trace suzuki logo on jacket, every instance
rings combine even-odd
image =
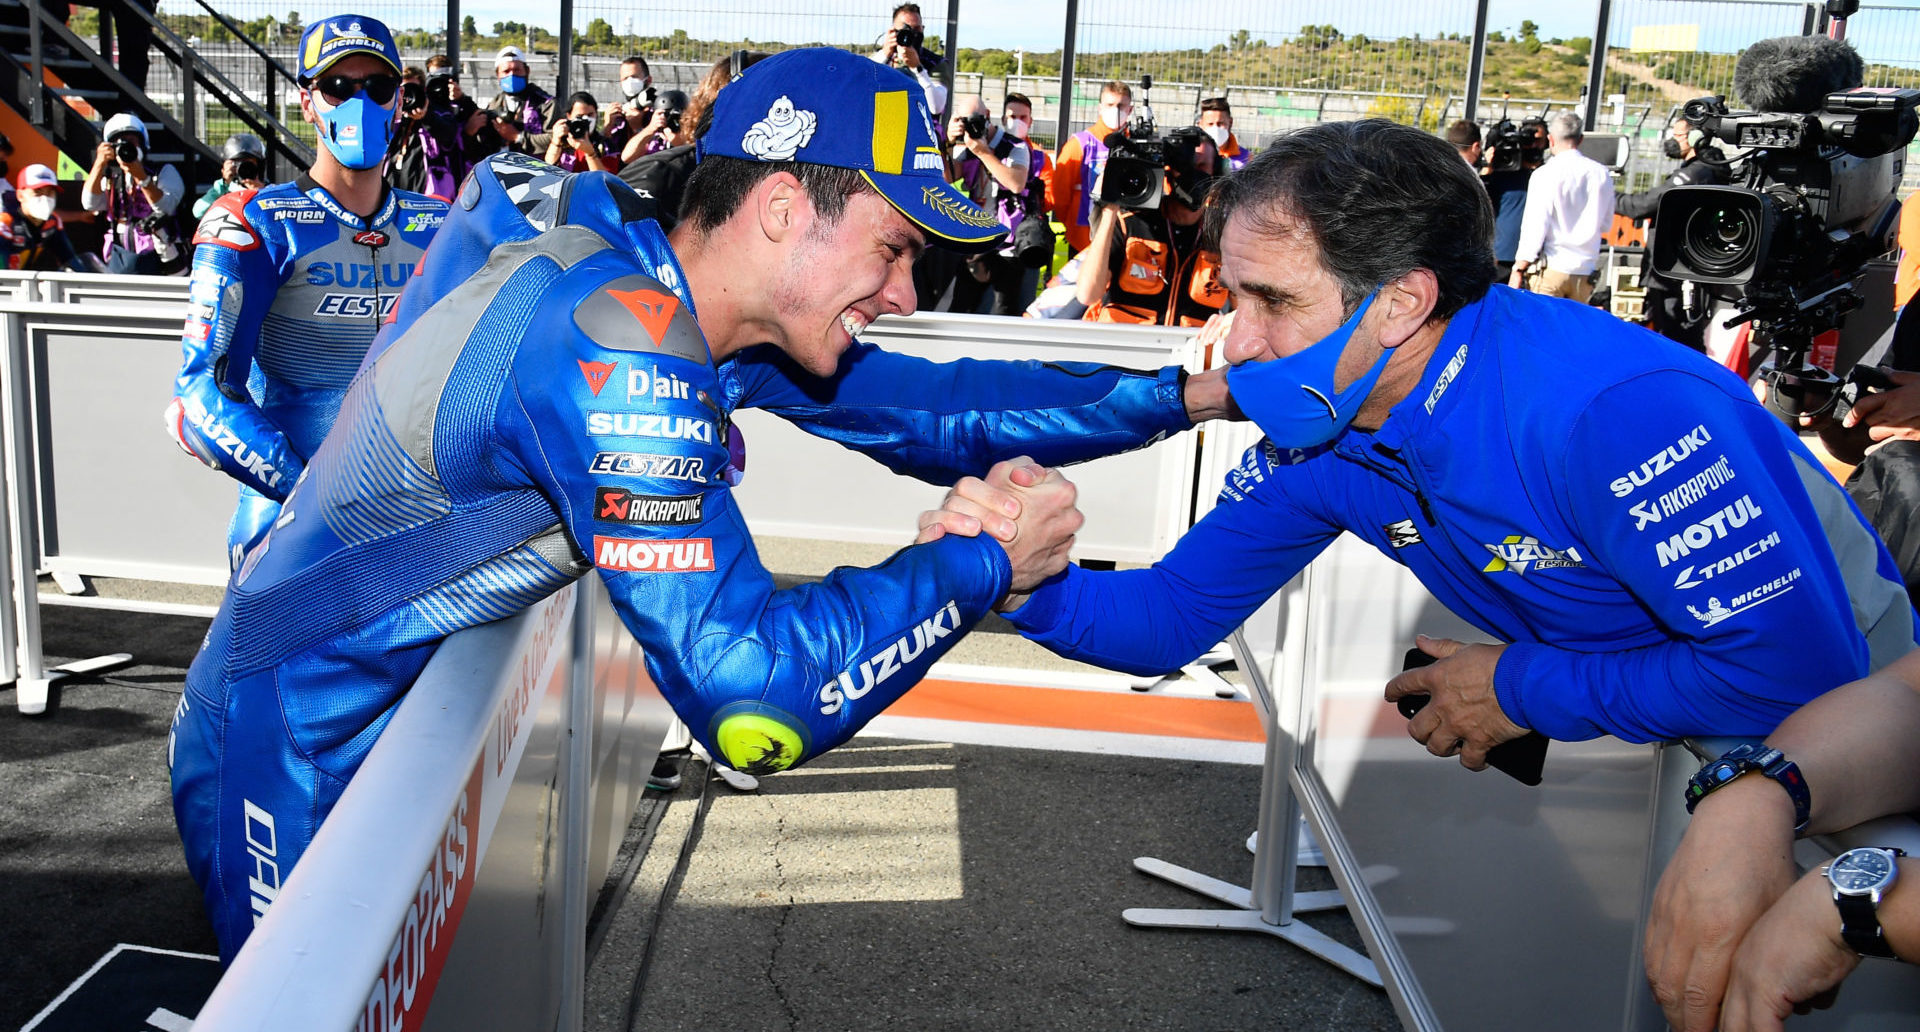
[[[1655,454],[1634,470],[1610,483],[1609,487],[1614,497],[1625,498],[1639,487],[1645,486],[1674,467],[1683,462],[1713,438],[1704,425],[1699,425],[1675,442]]]
[[[315,262],[307,267],[307,284],[313,286],[372,287],[382,286],[396,288],[403,287],[410,277],[415,266],[411,263],[382,263],[377,266],[373,263]]]
[[[951,600],[931,616],[924,619],[908,634],[904,635],[858,666],[858,685],[852,670],[840,673],[836,679],[822,686],[818,693],[821,715],[831,715],[840,711],[846,699],[858,700],[920,657],[933,643],[958,632],[961,621],[956,602]]]

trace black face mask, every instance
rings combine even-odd
[[[1683,153],[1680,141],[1670,136],[1662,142],[1662,152],[1668,158],[1677,160],[1683,158]]]

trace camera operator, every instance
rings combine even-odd
[[[618,153],[611,152],[605,139],[596,127],[598,104],[592,94],[581,90],[569,97],[566,117],[555,122],[552,133],[530,135],[531,144],[535,149],[544,148],[544,160],[569,172],[590,171],[615,172],[619,166]]]
[[[1608,169],[1579,151],[1583,133],[1581,116],[1566,111],[1549,120],[1550,158],[1529,182],[1521,234],[1508,284],[1518,289],[1523,283],[1534,292],[1586,302],[1592,294],[1592,281],[1604,232],[1611,227],[1614,211],[1614,190]]]
[[[707,118],[720,91],[748,68],[771,55],[765,52],[742,49],[715,61],[689,99],[676,90],[661,93],[658,103],[668,110],[669,121],[675,126],[669,147],[623,166],[617,174],[642,196],[653,199],[657,209],[655,219],[667,230],[677,225],[681,202],[686,184],[697,164],[696,139],[701,122]]]
[[[652,83],[649,66],[642,56],[634,55],[623,60],[619,72],[620,101],[609,106],[601,132],[610,152],[618,157],[622,165],[667,148],[672,131],[666,126],[667,108],[659,103],[661,96]],[[684,110],[685,99],[682,93],[677,110]]]
[[[392,187],[451,201],[466,170],[466,164],[461,147],[462,126],[435,110],[427,88],[427,77],[418,67],[409,67],[402,72],[401,121],[395,130],[385,171],[385,179]]]
[[[1108,140],[1111,134],[1127,132],[1133,117],[1133,89],[1126,83],[1114,79],[1103,85],[1096,123],[1075,133],[1059,146],[1048,193],[1056,220],[1065,228],[1069,256],[1089,247],[1092,233],[1094,198],[1093,186],[1108,157]]]
[[[108,120],[93,165],[82,189],[82,206],[89,211],[106,213],[107,228],[101,254],[107,272],[118,274],[159,274],[166,264],[179,260],[183,254],[173,215],[186,192],[179,173],[171,164],[153,170],[145,164],[149,151],[146,125],[135,115],[123,112]]]
[[[451,61],[444,53],[429,56],[425,64],[425,87],[429,114],[458,128],[458,154],[454,180],[457,186],[474,163],[504,148],[504,144],[492,127],[492,119],[466,92]]]
[[[1223,96],[1204,99],[1201,101],[1196,123],[1214,142],[1220,159],[1225,163],[1222,173],[1229,173],[1244,166],[1251,155],[1232,134],[1233,118],[1229,101]]]
[[[890,28],[880,36],[873,60],[897,68],[921,85],[930,111],[937,117],[947,109],[948,89],[938,78],[943,58],[925,48],[925,32],[920,8],[917,3],[906,2],[894,7]]]
[[[92,271],[68,239],[57,211],[59,184],[54,171],[44,164],[31,164],[22,169],[18,178],[17,211],[14,204],[15,195],[9,190],[6,210],[0,212],[0,250],[4,250],[5,268],[18,271]]]
[[[509,45],[498,51],[495,65],[499,92],[493,97],[488,106],[489,111],[510,116],[523,133],[538,134],[549,130],[553,126],[556,102],[549,93],[529,80],[529,67],[524,54],[518,47]]]
[[[1615,211],[1631,219],[1652,221],[1661,200],[1673,187],[1727,183],[1726,158],[1707,139],[1700,127],[1683,116],[1676,116],[1670,124],[1668,136],[1663,141],[1663,154],[1683,162],[1663,182],[1645,192],[1616,196]],[[1646,292],[1646,311],[1650,329],[1699,351],[1705,351],[1705,333],[1709,309],[1704,297],[1694,306],[1685,305],[1686,290],[1683,285],[1654,273],[1649,260],[1642,268],[1641,280]]]
[[[1144,211],[1107,201],[1098,203],[1098,222],[1079,268],[1074,301],[1048,316],[1112,322],[1199,326],[1221,311],[1229,297],[1220,280],[1218,255],[1200,241],[1201,212],[1219,161],[1210,136],[1195,126],[1171,131],[1164,140],[1166,191],[1157,205]],[[1101,197],[1106,178],[1120,170],[1124,149],[1117,149],[1109,158],[1096,184],[1094,197]]]
[[[267,155],[264,143],[254,134],[242,133],[229,136],[223,145],[221,176],[192,206],[192,215],[196,221],[201,218],[217,199],[229,192],[242,189],[260,189],[266,185],[264,179]]]
[[[990,286],[995,294],[992,315],[1018,316],[1026,305],[1020,295],[1028,267],[1015,257],[1014,231],[1028,211],[1044,213],[1044,184],[1032,176],[1030,148],[1026,142],[994,124],[984,100],[975,94],[959,97],[947,131],[954,174],[975,204],[995,212],[1001,224],[1009,227],[1008,243],[999,250],[970,256],[954,282],[950,311],[974,313]],[[1030,117],[1030,105],[1018,94],[1009,94],[1007,108],[1023,107]]]

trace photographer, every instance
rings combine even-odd
[[[556,102],[550,94],[529,80],[529,67],[521,50],[511,45],[502,48],[495,57],[498,92],[489,103],[488,110],[496,114],[509,116],[523,133],[536,134],[545,132],[553,125]]]
[[[925,34],[921,11],[917,3],[904,2],[894,8],[890,28],[880,36],[872,60],[899,69],[920,84],[930,111],[937,117],[947,109],[948,89],[937,77],[944,59],[924,47]]]
[[[1031,156],[1028,144],[993,123],[983,98],[969,94],[955,102],[955,116],[947,127],[953,169],[973,203],[993,212],[1010,233],[1005,248],[970,256],[954,280],[951,312],[974,313],[990,286],[995,294],[992,315],[1018,316],[1027,303],[1020,296],[1027,267],[1014,257],[1014,231],[1029,210],[1040,214],[1044,209],[1044,184],[1031,176]],[[1008,107],[1027,102],[1018,94],[1009,94]]]
[[[223,146],[221,176],[192,207],[192,215],[197,222],[219,197],[238,189],[260,189],[266,185],[264,178],[267,154],[264,144],[255,134],[243,133],[229,136]]]
[[[1201,210],[1213,181],[1218,159],[1211,138],[1195,126],[1171,131],[1164,141],[1164,171],[1168,189],[1155,207],[1142,210],[1111,201],[1098,201],[1098,221],[1079,271],[1074,301],[1048,317],[1114,322],[1198,326],[1220,312],[1229,296],[1220,281],[1218,255],[1200,242]],[[1103,198],[1108,178],[1124,168],[1125,149],[1115,149],[1096,183],[1094,197]]]
[[[1196,124],[1213,140],[1220,158],[1224,163],[1223,173],[1230,173],[1244,166],[1251,155],[1233,135],[1233,117],[1229,102],[1224,96],[1203,99],[1200,104]]]
[[[18,180],[16,211],[10,195],[6,211],[0,211],[0,249],[4,249],[5,267],[17,271],[61,271],[86,272],[91,270],[68,238],[57,210],[59,183],[53,170],[43,164],[31,164],[21,170]]]
[[[123,112],[108,120],[94,162],[82,190],[82,206],[89,211],[105,213],[107,225],[101,256],[108,272],[116,274],[160,274],[165,265],[182,258],[181,240],[172,216],[186,192],[178,171],[169,164],[151,170],[145,163],[149,151],[146,125],[135,115]]]
[[[619,166],[617,154],[609,153],[605,139],[595,127],[598,106],[594,96],[582,90],[569,97],[567,117],[556,122],[551,133],[530,136],[534,148],[544,147],[544,160],[569,172],[588,171],[615,172]]]
[[[456,184],[463,179],[473,164],[503,149],[505,144],[494,131],[491,117],[466,93],[447,55],[437,54],[427,58],[425,85],[429,114],[459,128],[458,168],[454,177]]]
[[[1603,235],[1611,227],[1614,211],[1614,190],[1608,169],[1578,150],[1584,134],[1580,115],[1565,111],[1548,121],[1551,157],[1529,182],[1521,234],[1508,284],[1551,296],[1572,298],[1583,303],[1589,299]]]
[[[673,114],[673,106],[679,103],[680,91],[667,91],[660,96],[660,103],[668,108],[670,120],[676,124],[669,148],[640,158],[620,168],[619,177],[643,197],[654,199],[656,219],[665,230],[677,225],[684,189],[697,163],[695,142],[700,124],[706,118],[721,90],[748,68],[771,55],[765,52],[742,49],[715,61],[678,114]]]
[[[1069,254],[1076,254],[1089,246],[1092,233],[1094,198],[1093,186],[1108,157],[1108,140],[1114,134],[1127,132],[1133,117],[1133,93],[1128,84],[1114,79],[1103,86],[1097,120],[1093,125],[1077,132],[1060,144],[1048,190],[1054,216],[1064,228]]]
[[[435,111],[426,87],[427,78],[419,68],[409,67],[402,73],[401,120],[394,134],[385,171],[386,180],[392,187],[451,201],[466,168],[460,140],[461,126]]]
[[[1726,158],[1708,140],[1698,125],[1679,115],[1670,123],[1669,134],[1663,142],[1663,153],[1682,162],[1662,183],[1645,192],[1617,196],[1615,206],[1616,213],[1635,220],[1652,220],[1662,199],[1673,187],[1723,184],[1727,181]],[[1704,296],[1690,313],[1682,285],[1653,272],[1650,261],[1642,269],[1641,280],[1645,289],[1648,324],[1655,332],[1702,352],[1706,349],[1704,340],[1708,311]]]
[[[667,125],[669,111],[683,111],[686,104],[685,93],[680,93],[677,107],[659,103],[663,96],[653,87],[649,67],[643,57],[634,54],[621,63],[619,86],[623,98],[608,109],[602,133],[610,153],[616,155],[622,165],[670,146],[669,138],[675,131]]]

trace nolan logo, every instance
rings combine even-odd
[[[1625,498],[1639,487],[1645,486],[1687,459],[1712,439],[1710,432],[1701,424],[1641,464],[1639,468],[1610,482],[1609,489],[1615,497]]]
[[[1730,530],[1739,529],[1763,513],[1747,494],[1743,497],[1655,546],[1659,566],[1663,568],[1697,550],[1727,537]]]
[[[846,700],[858,700],[893,677],[922,656],[932,644],[960,631],[960,618],[956,602],[951,600],[932,615],[924,619],[907,634],[888,645],[875,655],[861,662],[857,670],[843,672],[820,688],[818,695],[821,715],[838,713]]]
[[[698,524],[703,518],[703,496],[656,496],[636,494],[621,488],[597,487],[595,495],[595,519],[615,523],[673,525]]]
[[[612,373],[617,369],[618,363],[596,362],[590,362],[583,360],[577,360],[579,366],[593,395],[597,397]]]
[[[619,572],[670,573],[712,572],[715,568],[711,538],[683,539],[636,540],[596,535],[594,539],[595,562],[598,567]]]
[[[712,444],[714,438],[714,425],[707,421],[685,416],[666,416],[658,414],[589,411],[586,431],[591,436],[612,436],[643,437],[670,440],[686,440]]]
[[[627,291],[608,289],[607,294],[626,308],[641,324],[656,347],[660,347],[674,318],[679,310],[679,301],[675,296],[650,289]]]

